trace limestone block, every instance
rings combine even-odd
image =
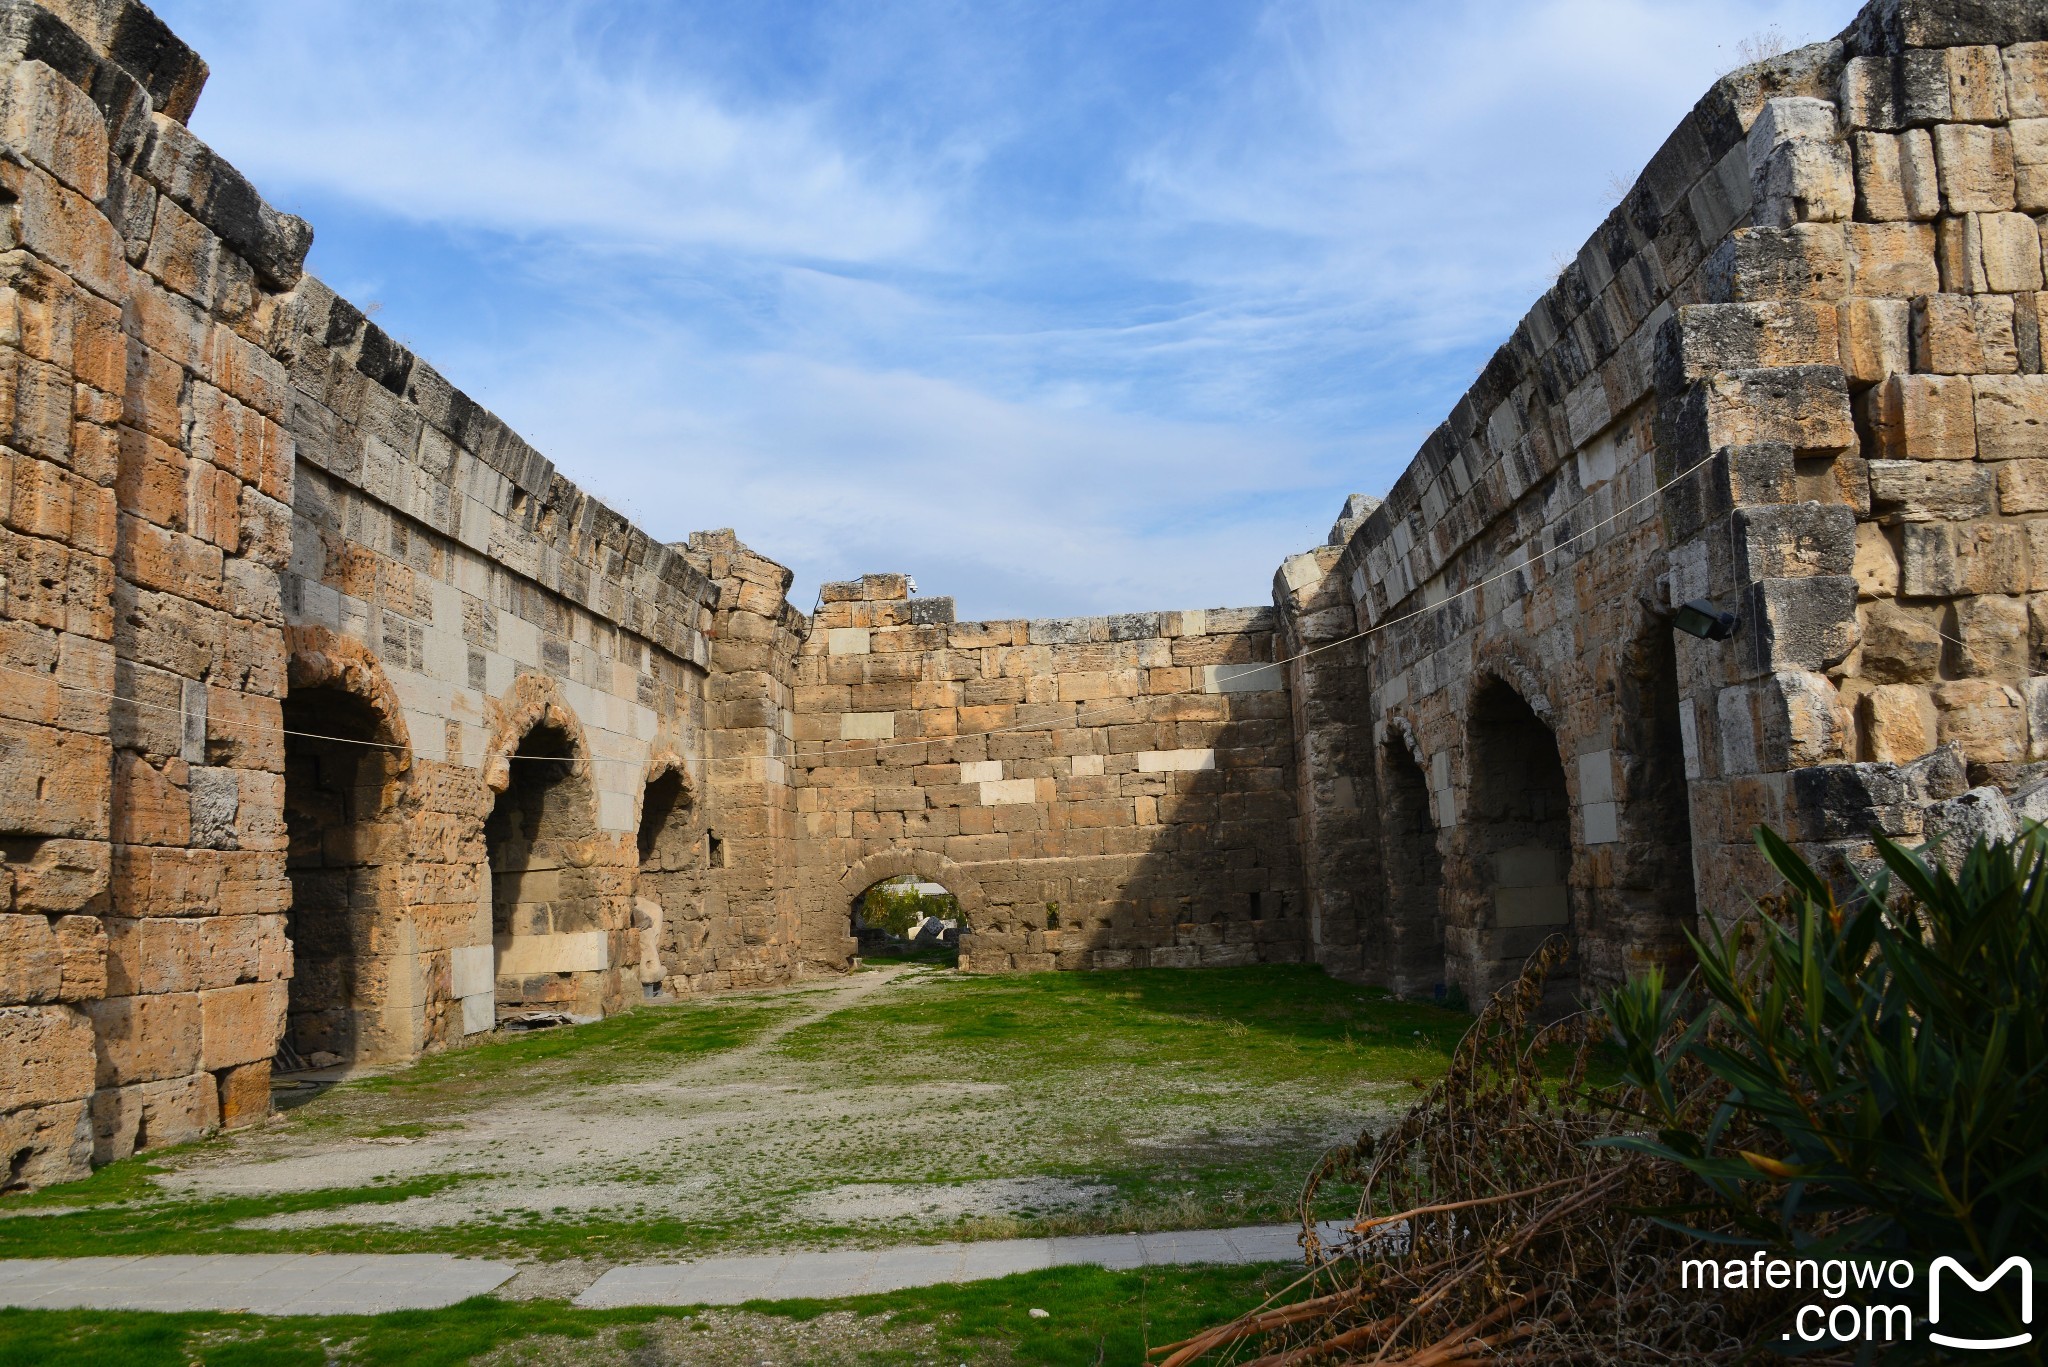
[[[535,935],[502,935],[495,937],[496,962],[494,975],[500,980],[521,978],[541,974],[603,971],[610,966],[609,937],[602,929],[566,933]]]
[[[1906,217],[1917,222],[1931,222],[1939,215],[1941,207],[1938,167],[1931,137],[1925,129],[1908,129],[1899,136],[1901,186],[1906,205]]]
[[[198,1071],[201,1062],[201,1015],[199,997],[195,992],[108,998],[83,1004],[92,1022],[97,1052],[97,1083],[101,1088],[178,1077]]]
[[[1879,452],[1886,458],[1922,460],[1970,460],[1976,457],[1976,419],[1974,390],[1965,376],[1892,375],[1879,387],[1875,413]]]
[[[450,950],[450,996],[464,998],[491,992],[495,974],[495,951],[493,945],[459,945]]]
[[[1138,771],[1144,773],[1187,772],[1210,770],[1217,768],[1217,753],[1213,747],[1145,751],[1138,753]]]
[[[1863,522],[1857,524],[1855,551],[1851,572],[1858,582],[1859,597],[1866,600],[1893,597],[1898,590],[1900,573],[1897,553],[1883,527],[1875,523]],[[1868,646],[1867,628],[1864,636],[1866,651]]]
[[[2040,290],[2043,280],[2041,239],[2034,220],[2024,213],[1982,214],[1979,225],[1982,257],[1986,282],[1990,290],[2001,293],[2028,292]]]
[[[272,1057],[283,1034],[287,995],[284,981],[232,985],[199,993],[201,1017],[201,1066],[211,1072]]]
[[[17,63],[4,84],[0,84],[0,140],[88,199],[99,201],[107,192],[108,142],[106,119],[88,94],[38,59]]]
[[[104,994],[106,983],[106,940],[98,917],[0,914],[0,1001],[25,1004],[83,1000]]]
[[[2011,137],[2005,129],[1945,122],[1931,130],[1945,209],[1950,214],[1989,213],[2011,210],[2016,204]]]
[[[2014,335],[2012,299],[2004,296],[1976,296],[1960,294],[1935,294],[1912,301],[1914,370],[1941,375],[1971,375],[1983,373],[2011,373],[2018,369]]]
[[[1948,597],[1977,593],[2009,593],[2025,591],[2031,580],[2027,542],[2022,527],[1983,522],[1963,523],[1906,523],[1901,529],[1901,593],[1908,597]]]
[[[71,912],[97,916],[105,911],[110,877],[111,851],[105,842],[44,838],[0,856],[0,878],[11,877],[13,910],[67,918]],[[5,769],[0,769],[0,784],[6,781]],[[89,991],[81,995],[100,995]]]
[[[959,782],[963,784],[972,784],[998,782],[1003,780],[1003,764],[1001,760],[967,762],[959,765]]]
[[[34,1107],[82,1100],[92,1092],[95,1063],[92,1023],[88,1017],[73,1007],[61,1005],[23,1005],[0,1008],[0,1100],[7,1108]]]
[[[1848,573],[1797,578],[1768,578],[1751,583],[1745,593],[1745,633],[1752,667],[1760,671],[1821,670],[1840,663],[1857,644],[1860,631],[1857,610],[1857,583]]]
[[[92,1134],[85,1097],[44,1105],[23,1106],[0,1113],[0,1150],[11,1156],[10,1189],[31,1189],[89,1177],[92,1164]]]
[[[1848,273],[1844,288],[1829,296],[1909,297],[1937,290],[1940,277],[1936,257],[1935,230],[1922,223],[1841,224],[1844,252]],[[1805,231],[1826,232],[1824,225],[1815,225]]]
[[[1958,294],[1980,294],[1988,292],[1990,287],[1984,272],[1981,236],[1981,214],[1943,217],[1937,224],[1937,262],[1942,291]]]
[[[2021,598],[1992,594],[1963,598],[1955,604],[1955,632],[1954,653],[1957,672],[1972,677],[2001,679],[2016,682],[2025,678],[2027,671],[2029,624],[2026,604]]]
[[[1999,511],[2009,514],[2048,511],[2048,458],[2010,460],[1997,467],[1999,486]]]
[[[494,991],[464,996],[461,1000],[461,1028],[464,1035],[488,1031],[495,1027],[495,1000]]]
[[[1838,88],[1839,117],[1843,126],[1849,129],[1897,129],[1900,125],[1892,63],[1888,58],[1880,56],[1853,57],[1845,64]]]
[[[2015,121],[2011,126],[2016,182],[2016,205],[2023,213],[2038,214],[2048,210],[2048,118]]]
[[[271,1112],[271,1059],[266,1058],[223,1070],[218,1075],[220,1125],[224,1128],[235,1128],[257,1123],[267,1118]]]
[[[1946,47],[1944,55],[1949,87],[1950,117],[1960,122],[2004,123],[2008,116],[2006,84],[2000,51],[1992,45]]]
[[[1887,600],[1868,602],[1861,609],[1861,676],[1882,684],[1902,684],[1933,681],[1938,675],[1943,652],[1942,632],[1928,610],[1910,608]]]
[[[2009,115],[2015,120],[2048,117],[2048,43],[2028,42],[2012,45],[2004,50],[2003,57]]]
[[[2048,375],[1989,375],[1973,378],[1978,459],[1989,461],[2013,460],[2048,455],[2048,394]]]
[[[1735,556],[1748,580],[1821,574],[1840,575],[1849,573],[1854,562],[1856,516],[1849,507],[1808,502],[1771,507],[1738,509],[1734,515]]]
[[[2048,758],[2048,677],[2032,676],[2022,681],[2020,687],[2028,725],[2028,757],[2031,762]],[[2035,791],[2038,796],[2048,797],[2048,790],[2036,785]],[[2028,813],[2030,819],[2041,820],[2041,815]]]
[[[846,740],[877,740],[890,739],[895,736],[895,714],[891,712],[875,712],[871,713],[847,713],[841,717],[840,738]]]
[[[1874,384],[1893,374],[1911,371],[1912,305],[1904,299],[1851,298],[1839,304],[1838,328],[1840,363],[1851,384],[1860,387]]]
[[[1966,520],[1990,515],[1995,507],[1996,469],[1977,462],[1875,460],[1868,463],[1873,511],[1882,521]]]
[[[17,835],[105,840],[107,833],[109,793],[109,747],[105,738],[10,721],[0,733],[0,828]]]
[[[1752,203],[1754,220],[1759,226],[1784,227],[1807,222],[1838,222],[1853,216],[1855,188],[1849,147],[1840,143],[1809,137],[1796,137],[1775,145],[1759,162],[1752,151]],[[1752,130],[1752,138],[1764,123],[1761,118]],[[1790,103],[1776,99],[1769,104]]]
[[[102,1164],[126,1158],[141,1149],[179,1143],[204,1136],[219,1125],[219,1091],[213,1075],[200,1073],[168,1079],[99,1089],[92,1095],[90,1106],[94,1162]]]
[[[1828,454],[1853,451],[1857,444],[1843,373],[1837,366],[1807,366],[1717,373],[1706,380],[1707,449],[1775,442],[1785,443],[1801,454]]]
[[[979,800],[982,806],[998,806],[1032,804],[1038,801],[1037,780],[1030,778],[1016,778],[1007,780],[982,781],[979,785]]]
[[[1851,137],[1856,191],[1856,216],[1866,221],[1882,222],[1907,220],[1909,215],[1902,172],[1899,140],[1894,134],[1859,132]]]
[[[1925,689],[1905,684],[1886,684],[1876,688],[1862,698],[1863,723],[1870,745],[1872,759],[1879,762],[1901,764],[1908,763],[1932,751],[1936,745],[1937,717],[1932,698]]]
[[[1938,743],[1956,746],[1971,763],[2011,763],[2023,760],[2028,750],[2027,717],[2021,694],[2012,686],[1988,680],[1971,679],[1939,683],[1932,689],[1938,714]]]

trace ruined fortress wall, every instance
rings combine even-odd
[[[829,963],[851,954],[851,903],[875,881],[909,872],[943,884],[959,898],[971,932],[961,940],[963,964],[980,971],[1230,964],[1303,959],[1305,898],[1296,841],[1289,710],[1283,672],[1271,665],[1275,619],[1269,609],[1144,613],[1066,620],[955,622],[950,598],[910,599],[901,574],[826,586],[795,671],[793,782],[803,838],[799,849],[808,953]]]
[[[1567,930],[1596,982],[1668,953],[1697,910],[1729,917],[1772,881],[1749,842],[1759,823],[1788,832],[1828,868],[1866,857],[1872,827],[1915,838],[1967,778],[2013,787],[2048,743],[2026,652],[2037,641],[2033,459],[2043,454],[2037,300],[2042,268],[2035,175],[2048,14],[2035,5],[1893,0],[1871,6],[1841,38],[1733,73],[1704,98],[1350,541],[1344,564],[1372,679],[1382,794],[1425,778],[1432,828],[1413,840],[1389,821],[1382,852],[1436,861],[1450,967],[1471,992],[1491,989],[1544,934]],[[1740,635],[1725,644],[1671,634],[1674,607],[1701,597],[1740,614]],[[1503,771],[1552,750],[1564,763],[1540,783],[1503,783]],[[1389,876],[1390,914],[1404,892]]]
[[[745,598],[713,580],[728,568],[657,543],[576,489],[517,437],[301,269],[311,229],[272,208],[184,127],[205,69],[146,9],[122,0],[69,0],[51,7],[0,5],[0,410],[4,424],[0,847],[8,893],[0,1013],[10,1063],[0,1086],[0,1132],[16,1186],[81,1174],[87,1164],[266,1115],[273,1054],[360,1061],[410,1057],[530,1008],[600,1015],[648,987],[722,986],[787,978],[796,966],[795,921],[778,874],[714,855],[719,820],[758,825],[750,806],[789,807],[787,791],[733,780],[713,756],[747,740],[712,678],[714,611],[743,620]]]

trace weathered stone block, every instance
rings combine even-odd
[[[1955,672],[1969,676],[2018,682],[2026,677],[2028,650],[2028,612],[2024,599],[2002,595],[1980,595],[1959,600],[1955,605]]]
[[[1883,527],[1874,523],[1862,522],[1856,526],[1855,551],[1851,572],[1859,584],[1859,597],[1866,599],[1890,598],[1898,591],[1900,573],[1897,553]]]
[[[1939,683],[1932,688],[1938,713],[1938,738],[1942,745],[1955,745],[1971,763],[2012,763],[2024,760],[2028,749],[2026,712],[2019,692],[2011,686],[1989,680],[1974,679]]]
[[[2012,372],[2018,369],[2014,335],[2012,299],[1995,295],[1936,294],[1913,300],[1913,357],[1915,370],[1946,376]]]
[[[1771,507],[1738,509],[1734,515],[1735,553],[1749,580],[1817,575],[1845,575],[1852,571],[1855,553],[1855,513],[1847,507],[1810,502]]]
[[[1801,578],[1769,578],[1751,583],[1745,594],[1746,639],[1750,646],[1750,666],[1759,671],[1818,671],[1840,663],[1858,643],[1857,582],[1845,572]]]
[[[1940,628],[1928,611],[1885,601],[1868,602],[1861,610],[1861,675],[1881,683],[1912,683],[1933,681],[1938,675],[1944,647]]]
[[[92,1092],[94,1067],[93,1028],[89,1018],[73,1007],[62,1005],[25,1005],[0,1007],[0,1104],[10,1109],[80,1101]]]
[[[1862,698],[1863,722],[1873,761],[1904,764],[1917,759],[1933,750],[1937,742],[1937,714],[1931,697],[1925,689],[1905,684],[1886,684],[1876,688]]]
[[[1840,343],[1840,364],[1852,386],[1870,386],[1892,374],[1911,371],[1912,306],[1908,300],[1851,298],[1840,303],[1837,331]]]
[[[1977,437],[1977,452],[1979,460],[2000,461],[2048,455],[2048,375],[1986,375],[1972,379]]]
[[[1975,393],[1967,376],[1893,375],[1878,387],[1875,409],[1879,454],[1889,459],[1934,460],[1970,460],[1976,457],[1976,424]]]
[[[1876,460],[1869,463],[1869,471],[1873,513],[1885,522],[1942,520],[1955,521],[1987,516],[1995,510],[1996,470],[1977,462],[1905,460]]]
[[[2011,210],[2016,205],[2011,138],[2006,129],[1949,123],[1931,129],[1945,210],[1950,214],[1991,213]]]

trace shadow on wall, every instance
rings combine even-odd
[[[1463,842],[1467,885],[1476,895],[1467,899],[1468,933],[1475,939],[1477,982],[1466,985],[1468,999],[1479,1003],[1516,974],[1529,955],[1554,933],[1576,940],[1575,900],[1571,884],[1573,852],[1567,784],[1556,736],[1520,694],[1496,677],[1482,680],[1472,705],[1467,744],[1471,776]],[[1545,996],[1561,1006],[1575,998],[1579,985],[1576,957],[1551,978]]]
[[[485,826],[492,885],[492,926],[496,957],[497,1013],[500,1021],[535,1012],[560,1012],[592,1018],[603,1014],[603,976],[610,955],[601,913],[603,872],[593,861],[590,845],[596,833],[594,793],[566,729],[544,721],[528,731],[511,757],[509,784],[498,797]]]
[[[1383,745],[1381,813],[1383,847],[1382,860],[1386,879],[1385,944],[1368,949],[1367,962],[1384,962],[1387,985],[1398,996],[1436,999],[1447,989],[1443,904],[1443,862],[1426,777],[1401,737],[1395,735]]]
[[[375,1060],[406,1052],[411,1041],[391,1038],[382,1016],[407,968],[391,950],[393,924],[403,915],[395,873],[406,843],[397,803],[405,759],[384,719],[364,700],[337,686],[293,688],[282,705],[285,737],[285,811],[292,904],[285,921],[293,955],[283,1056],[286,1068]]]

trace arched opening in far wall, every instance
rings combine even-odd
[[[1443,908],[1443,866],[1426,777],[1401,736],[1395,736],[1383,745],[1382,861],[1387,887],[1386,986],[1399,996],[1434,997],[1442,993],[1446,981]]]
[[[1482,985],[1488,992],[1517,975],[1526,959],[1553,934],[1573,940],[1576,930],[1571,887],[1570,799],[1562,759],[1554,732],[1519,693],[1497,678],[1481,683],[1472,706],[1468,730],[1469,794],[1464,844],[1476,886],[1486,898],[1473,923],[1481,929]],[[1546,1001],[1560,1008],[1578,995],[1576,956],[1551,977]]]
[[[491,871],[497,1014],[500,1021],[545,1013],[591,1016],[602,1015],[602,979],[609,966],[608,938],[602,921],[601,870],[594,867],[591,846],[596,830],[594,792],[569,730],[546,719],[530,728],[509,757],[509,777],[484,826]]]
[[[392,924],[402,913],[396,872],[404,856],[404,835],[398,812],[400,779],[408,763],[400,738],[379,708],[338,681],[292,686],[282,706],[285,741],[284,813],[288,839],[287,872],[293,894],[285,922],[293,956],[284,1038],[279,1051],[279,1071],[328,1067],[409,1052],[410,1041],[390,1040],[386,1011],[409,1004],[409,996],[393,1000]]]
[[[942,884],[909,873],[878,881],[854,898],[849,914],[851,931],[858,944],[860,957],[872,961],[909,961],[957,964],[960,936],[967,928],[959,898]],[[1057,910],[1048,909],[1049,929],[1057,929]]]

